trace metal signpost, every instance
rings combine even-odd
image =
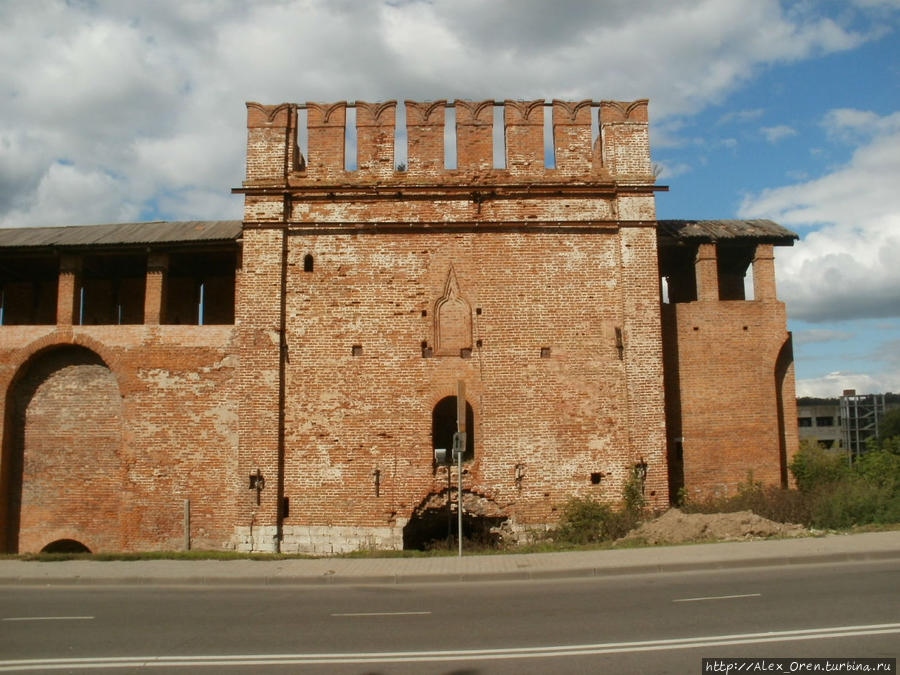
[[[462,558],[463,518],[463,493],[462,470],[462,460],[466,447],[466,410],[465,383],[462,379],[457,381],[457,432],[454,436],[454,452],[458,470],[458,556]]]

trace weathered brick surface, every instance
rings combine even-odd
[[[0,494],[0,534],[8,550],[37,550],[58,539],[76,539],[94,550],[180,548],[184,499],[191,502],[193,546],[328,553],[364,547],[400,548],[404,526],[427,509],[446,502],[447,468],[434,466],[432,422],[439,403],[465,385],[475,451],[463,479],[467,512],[509,518],[513,531],[553,524],[560,506],[575,495],[617,502],[636,465],[646,467],[645,495],[653,508],[668,505],[674,437],[684,438],[683,482],[692,495],[731,490],[749,475],[773,484],[785,480],[785,463],[796,448],[793,369],[783,305],[776,300],[771,245],[759,245],[754,259],[755,301],[719,301],[716,246],[701,247],[694,272],[700,300],[661,306],[653,180],[650,169],[646,102],[552,102],[556,168],[544,168],[544,102],[505,101],[506,169],[493,169],[493,102],[456,102],[457,170],[444,169],[445,103],[406,102],[410,157],[406,172],[394,167],[395,103],[357,103],[358,170],[344,169],[346,103],[307,104],[308,157],[297,148],[298,106],[249,104],[244,228],[236,278],[234,326],[166,325],[173,315],[190,315],[196,303],[191,278],[169,274],[185,254],[153,251],[146,258],[142,324],[76,326],[82,258],[75,254],[60,259],[55,326],[0,326],[0,386],[7,392]],[[601,138],[591,147],[591,110],[600,116]],[[221,274],[209,291],[222,294]]]
[[[0,329],[0,383],[7,392],[2,483],[3,497],[3,534],[9,550],[35,551],[58,539],[74,539],[98,551],[178,549],[182,547],[184,499],[191,500],[191,536],[195,547],[220,548],[231,539],[234,515],[222,498],[223,489],[237,472],[237,404],[234,385],[236,361],[232,326],[164,326],[12,327]],[[12,530],[16,520],[20,523],[18,534]]]

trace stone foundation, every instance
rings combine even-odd
[[[392,527],[314,526],[284,526],[280,552],[319,555],[329,555],[347,553],[363,550],[403,550],[403,527],[405,521]],[[252,527],[237,527],[231,543],[233,549],[244,552],[276,552],[276,526]]]

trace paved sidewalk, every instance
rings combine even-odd
[[[17,560],[0,560],[0,585],[137,584],[231,584],[235,585],[282,584],[395,584],[399,583],[568,578],[675,571],[805,564],[857,560],[900,560],[900,531],[787,539],[577,552],[422,558],[371,558],[363,559],[329,558],[263,561],[251,560],[194,560],[29,562]]]

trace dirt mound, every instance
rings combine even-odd
[[[683,513],[678,509],[672,508],[656,519],[643,524],[628,534],[624,539],[629,540],[640,539],[649,544],[673,544],[697,541],[722,540],[730,541],[779,536],[801,536],[807,532],[801,525],[778,523],[759,516],[750,511],[708,514],[696,513]]]

